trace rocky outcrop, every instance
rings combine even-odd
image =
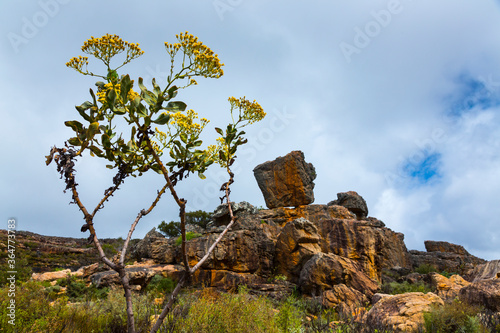
[[[161,240],[165,239],[165,236],[157,231],[156,232],[156,228],[154,228],[148,232],[143,239],[138,242],[131,251],[133,257],[140,261],[143,258],[151,258],[150,254],[151,252],[151,244],[159,239]]]
[[[314,254],[322,252],[319,244],[320,238],[317,227],[309,221],[303,218],[300,218],[286,224],[279,235],[277,240],[276,247],[275,266],[278,274],[286,276],[291,281],[295,283],[298,282],[300,272],[305,262],[311,258]]]
[[[430,275],[431,285],[435,288],[436,292],[434,292],[446,302],[450,302],[454,300],[459,295],[459,291],[464,287],[468,286],[470,283],[462,278],[460,275],[453,275],[449,278],[437,273],[429,273],[429,277]]]
[[[371,218],[363,221],[344,219],[336,219],[324,220],[317,222],[322,238],[322,250],[326,253],[331,253],[354,260],[358,261],[370,278],[381,281],[381,273],[383,269],[390,269],[394,267],[398,267],[411,268],[411,261],[404,243],[404,235],[393,231],[385,227],[383,222],[376,219]]]
[[[428,265],[433,266],[436,270],[440,272],[444,271],[450,273],[456,273],[461,275],[465,275],[470,270],[479,265],[487,262],[470,254],[461,246],[445,242],[440,242],[426,241],[425,244],[427,252],[418,251],[414,250],[410,251],[411,260],[414,268],[424,265]]]
[[[434,241],[426,240],[428,241],[424,241],[424,244],[427,252],[436,252],[453,253],[464,256],[470,256],[470,255],[465,249],[463,246],[454,244],[448,242],[440,241]]]
[[[300,274],[299,285],[301,291],[307,295],[321,295],[323,291],[332,289],[334,285],[343,284],[357,290],[369,297],[373,295],[378,288],[378,284],[367,276],[356,262],[347,258],[341,257],[334,254],[330,254],[318,253],[306,262]]]
[[[483,264],[477,265],[473,270],[469,271],[465,277],[468,281],[477,282],[483,280],[488,280],[498,278],[500,278],[500,260],[493,260],[487,262]]]
[[[148,268],[142,267],[135,267],[131,268],[126,268],[125,271],[128,276],[130,285],[140,285],[141,287],[145,287],[156,273],[152,270]],[[98,287],[106,287],[120,284],[120,279],[118,273],[114,271],[107,271],[93,274],[90,278],[93,284]]]
[[[322,293],[322,305],[328,308],[332,308],[338,313],[347,317],[349,317],[354,313],[356,313],[358,308],[362,308],[366,307],[369,303],[368,298],[364,294],[357,290],[353,288],[349,287],[344,284],[339,284],[333,286],[331,290],[327,290]]]
[[[330,205],[337,205],[345,207],[350,211],[354,213],[358,219],[362,219],[368,217],[368,208],[366,202],[357,192],[353,191],[338,193],[337,196],[338,199],[327,204]]]
[[[460,290],[459,295],[459,299],[464,302],[474,305],[478,305],[483,307],[493,312],[500,312],[500,279],[494,279],[490,280],[485,280],[472,283],[465,287]]]
[[[32,275],[32,279],[36,281],[51,281],[69,277],[70,276],[83,277],[83,270],[81,269],[75,272],[73,272],[69,269],[59,271],[42,273],[33,273]]]
[[[387,328],[392,331],[397,332],[416,332],[424,323],[423,313],[430,310],[432,306],[439,306],[444,305],[443,299],[432,293],[425,294],[418,292],[410,293],[379,297],[379,299],[368,312],[365,319],[365,323],[371,327],[376,327]]]
[[[295,207],[309,204],[314,202],[314,195],[313,191],[316,175],[315,170],[313,165],[305,162],[304,155],[302,151],[293,151],[283,157],[279,157],[273,161],[269,161],[261,164],[254,168],[254,174],[259,187],[263,193],[267,208],[288,207]]]

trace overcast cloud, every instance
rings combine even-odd
[[[233,201],[247,201],[256,206],[266,206],[251,171],[256,165],[295,150],[303,150],[307,161],[316,167],[315,203],[324,204],[335,199],[338,192],[355,190],[366,199],[371,215],[384,221],[389,228],[404,233],[408,249],[424,250],[423,240],[441,240],[463,245],[472,254],[487,259],[500,259],[500,202],[500,1],[443,0],[439,1],[396,0],[378,1],[262,1],[258,0],[160,1],[114,1],[39,0],[22,2],[4,1],[0,5],[0,78],[1,145],[0,212],[6,229],[8,217],[16,217],[19,229],[54,236],[86,237],[79,231],[83,220],[69,193],[63,194],[64,185],[53,165],[45,166],[45,156],[53,145],[61,146],[72,133],[63,123],[79,116],[74,107],[89,99],[88,90],[96,80],[64,67],[69,58],[82,54],[80,47],[88,37],[114,33],[131,42],[138,42],[146,53],[122,70],[135,78],[142,76],[148,83],[154,76],[160,84],[164,83],[169,64],[162,42],[175,42],[175,34],[187,30],[213,49],[225,64],[225,74],[220,80],[203,80],[178,95],[188,106],[211,120],[205,138],[207,142],[215,137],[212,126],[224,126],[228,119],[228,96],[242,96],[257,100],[268,114],[264,121],[247,130],[249,142],[239,154],[232,194]],[[152,201],[159,185],[154,174],[128,180],[99,214],[95,221],[99,237],[124,237],[137,213]],[[223,172],[213,167],[205,181],[192,176],[177,189],[188,201],[188,209],[213,211],[219,202],[218,188],[225,179]],[[98,160],[87,157],[78,161],[77,173],[82,199],[91,207],[96,205],[104,189],[110,186],[112,176]],[[177,208],[173,201],[166,196],[157,209],[140,222],[134,237],[140,237],[163,220],[176,220]]]

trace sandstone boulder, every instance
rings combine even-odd
[[[356,313],[358,308],[367,306],[369,302],[368,298],[363,294],[354,288],[348,287],[344,284],[340,284],[333,286],[331,290],[327,290],[322,293],[322,303],[325,307],[329,308],[333,308],[336,312],[345,316],[350,317],[352,313]]]
[[[327,204],[330,205],[337,205],[345,207],[355,214],[358,219],[362,219],[368,217],[368,208],[366,202],[357,192],[353,191],[338,193],[337,196],[338,199]]]
[[[463,288],[459,291],[459,298],[461,301],[469,303],[469,304],[482,306],[491,311],[496,312],[500,312],[500,279],[493,279],[491,280],[484,280],[472,283],[467,286]]]
[[[319,244],[320,238],[317,227],[309,221],[303,218],[299,218],[285,225],[278,237],[276,245],[276,255],[275,260],[278,274],[286,276],[290,281],[295,283],[298,281],[301,269],[305,262],[311,258],[315,254],[321,252],[321,248]]]
[[[332,254],[317,253],[305,263],[300,274],[299,282],[299,286],[303,294],[320,296],[326,290],[331,290],[336,284],[343,284],[359,291],[370,298],[378,288],[378,284],[367,276],[359,265],[355,261]]]
[[[458,295],[460,290],[470,284],[459,275],[453,275],[449,278],[437,273],[430,273],[431,284],[436,290],[436,294],[440,297],[446,302],[450,302],[454,300]]]
[[[69,275],[71,275],[71,270],[69,269],[64,269],[66,270],[54,271],[56,272],[37,273],[33,273],[32,275],[32,279],[36,281],[50,281],[65,278]]]
[[[460,255],[466,256],[470,256],[470,253],[467,252],[463,246],[442,241],[434,241],[426,240],[428,241],[424,241],[424,244],[427,252],[437,252],[454,253]]]
[[[483,264],[477,265],[473,270],[469,271],[466,277],[465,277],[468,281],[477,282],[482,280],[486,280],[498,278],[500,273],[500,260],[493,260],[487,262]]]
[[[397,332],[416,332],[424,323],[423,313],[430,310],[432,306],[437,306],[444,305],[443,299],[432,293],[425,293],[415,292],[390,296],[385,295],[379,299],[367,313],[365,319],[365,324],[371,327],[378,327],[387,328],[392,331]]]
[[[261,164],[254,168],[254,175],[261,190],[268,208],[287,207],[295,207],[303,205],[307,205],[314,202],[314,195],[313,191],[316,175],[314,167],[311,163],[306,163],[303,152],[299,151],[293,151],[283,157],[279,157],[273,161],[269,161]]]
[[[154,228],[148,232],[143,239],[138,242],[130,252],[132,256],[138,260],[142,260],[142,258],[151,258],[151,244],[155,241],[159,239],[165,239],[164,235],[157,231],[156,232],[156,228]]]
[[[397,233],[388,228],[384,227],[383,222],[371,218],[363,221],[342,219],[326,219],[316,222],[322,238],[322,251],[326,253],[331,253],[354,260],[360,263],[366,273],[371,278],[381,282],[381,273],[383,269],[390,269],[394,267],[407,268],[411,268],[411,261],[404,243],[404,234]]]
[[[126,268],[125,271],[129,278],[130,285],[140,285],[141,287],[145,287],[156,273],[152,270],[148,268],[144,267],[134,267],[130,268]],[[117,272],[110,270],[109,271],[96,273],[91,276],[90,278],[93,284],[98,288],[103,287],[114,286],[121,285],[121,281]]]

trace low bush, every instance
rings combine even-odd
[[[412,284],[406,281],[400,283],[396,282],[392,282],[381,285],[381,292],[384,293],[393,295],[397,294],[401,294],[411,292],[421,292],[425,293],[433,291],[431,287],[423,282],[418,282]]]
[[[481,311],[480,307],[471,305],[455,300],[454,302],[437,307],[433,307],[431,311],[424,314],[425,328],[427,333],[453,333],[457,332],[464,333],[486,333],[490,331],[482,325],[478,316]]]
[[[188,241],[195,238],[201,237],[202,235],[198,233],[194,232],[187,232],[186,235],[186,241]],[[176,240],[176,245],[179,246],[181,245],[182,241],[182,239],[180,235]]]

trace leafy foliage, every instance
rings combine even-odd
[[[453,302],[440,307],[435,307],[429,312],[424,315],[426,332],[431,333],[450,333],[454,332],[473,333],[485,333],[489,331],[485,327],[481,325],[478,316],[481,311],[481,307],[473,306],[456,300]]]
[[[206,229],[208,225],[211,221],[212,214],[208,212],[201,210],[190,212],[186,212],[185,217],[185,223],[198,226],[204,229]],[[159,231],[166,235],[166,236],[171,238],[179,236],[181,232],[181,223],[173,221],[167,223],[163,220],[158,227]]]

